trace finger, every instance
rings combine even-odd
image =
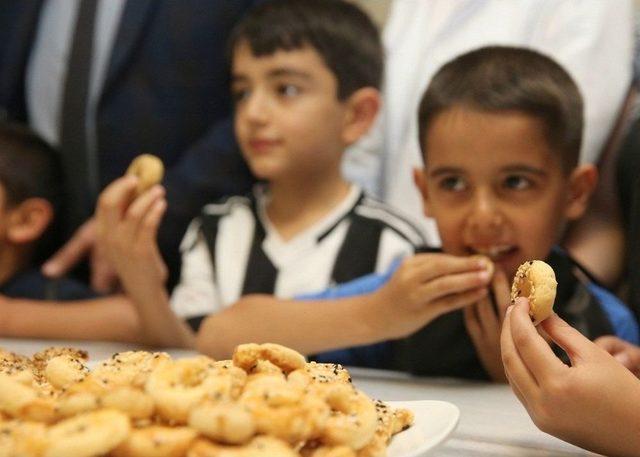
[[[480,301],[476,307],[478,314],[480,324],[484,333],[488,335],[497,335],[500,331],[500,322],[498,321],[498,317],[495,313],[493,305],[489,297]]]
[[[427,301],[432,301],[449,295],[456,294],[480,288],[486,288],[490,278],[488,276],[486,271],[475,271],[442,276],[431,280],[418,286],[418,290],[422,297]]]
[[[94,290],[99,293],[109,293],[115,290],[117,283],[117,276],[108,262],[104,260],[100,260],[92,262],[91,275],[91,285]]]
[[[480,338],[482,332],[479,320],[477,315],[475,303],[474,305],[466,306],[463,310],[463,316],[466,329],[473,341],[478,341]]]
[[[570,358],[572,367],[579,364],[590,358],[591,355],[596,347],[592,342],[563,320],[555,313],[543,322],[542,328],[550,338],[564,350]],[[552,350],[547,345],[548,351]]]
[[[595,344],[603,349],[612,355],[618,353],[626,348],[627,343],[617,337],[611,335],[607,335],[598,338],[594,341],[594,345]]]
[[[488,271],[487,259],[475,257],[461,257],[444,254],[425,253],[427,254],[417,254],[409,259],[416,273],[420,275],[423,282],[425,282],[438,277],[474,271]]]
[[[486,297],[487,292],[486,288],[483,287],[472,290],[450,295],[427,303],[425,307],[425,315],[429,316],[433,316],[433,310],[435,310],[437,314],[443,314],[463,308],[473,304]]]
[[[120,222],[126,209],[135,198],[138,179],[132,175],[128,175],[120,178],[111,183],[104,189],[99,198],[96,213],[100,226],[101,231],[108,232]]]
[[[529,370],[523,360],[515,344],[511,326],[511,316],[515,307],[511,307],[506,314],[501,333],[500,343],[501,349],[501,356],[506,375],[515,392],[516,390],[524,400],[525,399],[537,394],[538,388],[535,378]]]
[[[147,242],[155,244],[157,243],[157,235],[159,226],[167,208],[167,204],[166,200],[162,198],[162,199],[156,201],[146,215],[142,223],[139,234],[139,238],[141,242]]]
[[[127,221],[126,236],[137,236],[137,232],[141,230],[144,220],[156,203],[158,201],[164,197],[165,191],[162,186],[157,185],[148,190],[133,201],[126,211],[125,218]]]
[[[90,248],[94,245],[96,224],[95,219],[91,218],[78,228],[69,241],[50,258],[42,267],[42,271],[44,275],[52,278],[56,278],[65,274],[83,258],[86,256]]]
[[[533,376],[538,384],[545,381],[550,377],[561,375],[566,366],[553,352],[549,345],[542,336],[538,334],[537,330],[534,326],[529,315],[529,303],[527,299],[523,298],[518,298],[515,305],[511,309],[509,323],[512,339],[521,357],[527,368]]]
[[[501,268],[497,268],[494,274],[492,284],[493,297],[494,297],[497,310],[498,310],[500,321],[501,323],[504,319],[506,311],[510,304],[510,285],[505,273]]]

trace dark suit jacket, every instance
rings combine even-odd
[[[132,158],[141,153],[153,153],[162,158],[168,171],[165,181],[169,205],[160,235],[161,248],[170,266],[177,266],[179,241],[190,219],[197,215],[202,205],[225,195],[247,192],[252,183],[252,178],[236,147],[232,131],[227,62],[225,48],[230,29],[255,0],[129,0],[125,7],[114,45],[97,111],[97,135],[100,188],[122,175]],[[38,22],[42,0],[22,0],[12,3],[11,20],[11,40],[0,49],[0,109],[8,119],[28,122],[24,86],[26,65]],[[88,191],[83,217],[89,217],[93,210],[95,196]],[[70,229],[77,227],[83,220],[74,220],[69,223]]]

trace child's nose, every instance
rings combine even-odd
[[[245,113],[248,119],[255,122],[264,122],[267,117],[267,105],[265,97],[258,91],[251,94],[246,103],[245,109]]]
[[[500,232],[504,219],[497,199],[488,192],[479,192],[473,201],[468,220],[468,226],[477,234],[489,236],[493,236]]]

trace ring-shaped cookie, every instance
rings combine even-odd
[[[553,314],[553,304],[555,299],[557,283],[553,269],[545,262],[538,260],[532,260],[524,263],[518,268],[513,281],[511,293],[511,299],[513,303],[517,297],[524,297],[528,298],[530,305],[529,313],[533,320],[535,326]]]

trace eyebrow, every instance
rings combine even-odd
[[[546,175],[546,171],[543,169],[527,165],[521,164],[516,164],[501,169],[502,172],[515,173],[524,173],[536,175],[541,176]],[[464,168],[442,166],[444,167],[435,168],[435,169],[429,172],[429,176],[436,177],[444,175],[457,174],[464,174],[465,172]]]
[[[269,71],[267,74],[267,77],[273,79],[283,77],[294,77],[303,79],[307,80],[311,80],[312,76],[308,73],[304,71],[292,68],[286,67],[280,67]],[[248,79],[245,75],[239,74],[232,74],[232,82],[243,82]]]
[[[541,176],[546,174],[546,171],[542,168],[535,167],[527,165],[520,164],[510,166],[506,167],[501,171],[510,172],[522,172]]]
[[[450,167],[439,167],[429,172],[429,176],[436,177],[443,175],[456,174],[461,174],[465,172],[462,168]]]

